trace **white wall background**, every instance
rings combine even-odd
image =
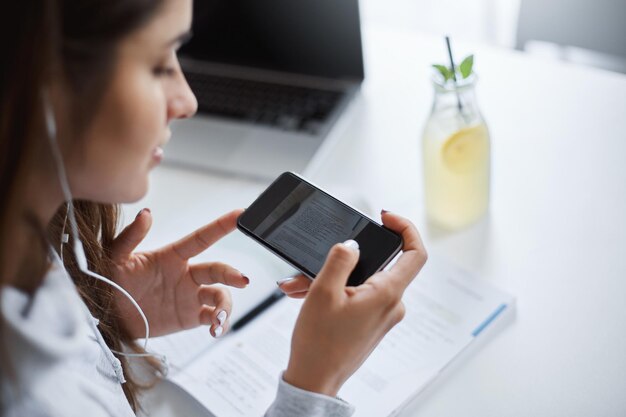
[[[360,0],[362,18],[364,23],[370,26],[393,28],[397,30],[427,33],[441,36],[450,35],[453,41],[476,42],[505,47],[514,48],[521,0]],[[556,60],[563,59],[576,63],[626,73],[626,57],[605,54],[574,47],[565,47],[543,42],[531,42],[526,45],[526,51],[544,58]],[[599,7],[620,7],[619,1],[623,1],[626,9],[626,0],[616,0],[615,4],[611,2],[596,5]],[[594,0],[576,0],[592,2]]]
[[[519,7],[519,0],[361,0],[362,17],[364,22],[370,25],[386,27],[393,27],[401,30],[423,32],[439,35],[447,34],[460,40],[485,43],[510,47],[514,46],[516,25]]]

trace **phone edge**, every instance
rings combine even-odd
[[[394,258],[401,252],[404,245],[404,241],[401,235],[378,222],[357,208],[352,206],[337,198],[330,193],[325,188],[321,187],[294,171],[285,171],[270,183],[263,192],[256,197],[252,204],[264,195],[267,190],[280,179],[283,175],[288,174],[292,175],[325,193],[326,195],[356,212],[368,220],[390,232],[399,238],[399,243],[397,247],[392,253],[381,265],[375,272],[358,285],[361,285],[365,282],[373,275],[385,269]],[[281,253],[275,250],[268,244],[246,228],[240,222],[240,218],[244,215],[245,211],[237,217],[237,229],[258,243],[268,251],[294,268],[305,276],[312,280],[316,278],[309,271],[302,271],[303,268],[295,265],[288,259],[283,257]]]

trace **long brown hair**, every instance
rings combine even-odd
[[[117,48],[123,38],[149,21],[159,8],[164,0],[30,0],[14,2],[0,14],[0,54],[2,61],[0,68],[0,215],[0,285],[6,285],[7,280],[27,276],[39,286],[47,269],[47,256],[49,244],[58,249],[65,220],[67,205],[60,208],[49,225],[42,225],[24,200],[22,191],[25,184],[25,178],[41,155],[32,156],[46,147],[42,94],[45,87],[63,80],[65,100],[73,121],[72,139],[80,145],[80,134],[94,115],[114,69]],[[118,227],[118,209],[115,205],[76,201],[75,205],[80,237],[84,245],[90,269],[109,277],[111,270],[110,248]],[[68,271],[92,314],[100,320],[99,329],[110,348],[121,351],[123,344],[136,351],[140,350],[123,326],[113,304],[114,289],[83,275],[78,269],[72,252],[64,248],[63,256]],[[129,372],[127,361],[121,360],[128,381],[122,386],[132,408],[136,410],[138,384]],[[32,242],[28,254],[10,253],[12,233],[20,233]],[[7,338],[0,338],[0,373],[11,374],[3,345]],[[17,277],[8,277],[5,263],[19,255]]]

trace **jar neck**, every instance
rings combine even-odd
[[[434,92],[434,97],[432,110],[432,114],[445,112],[447,113],[457,111],[467,123],[481,120],[482,116],[478,107],[475,92],[475,77],[460,81],[456,85],[451,81],[443,84],[437,80],[433,80]]]

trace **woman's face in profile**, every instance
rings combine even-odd
[[[182,73],[176,55],[181,40],[190,30],[192,11],[192,0],[164,0],[164,4],[151,20],[138,30],[130,34],[119,44],[114,71],[93,121],[79,140],[80,144],[67,152],[68,173],[74,197],[105,203],[119,203],[136,201],[146,194],[148,187],[148,173],[162,160],[164,147],[171,135],[169,124],[173,119],[189,117],[197,110],[197,102]]]

